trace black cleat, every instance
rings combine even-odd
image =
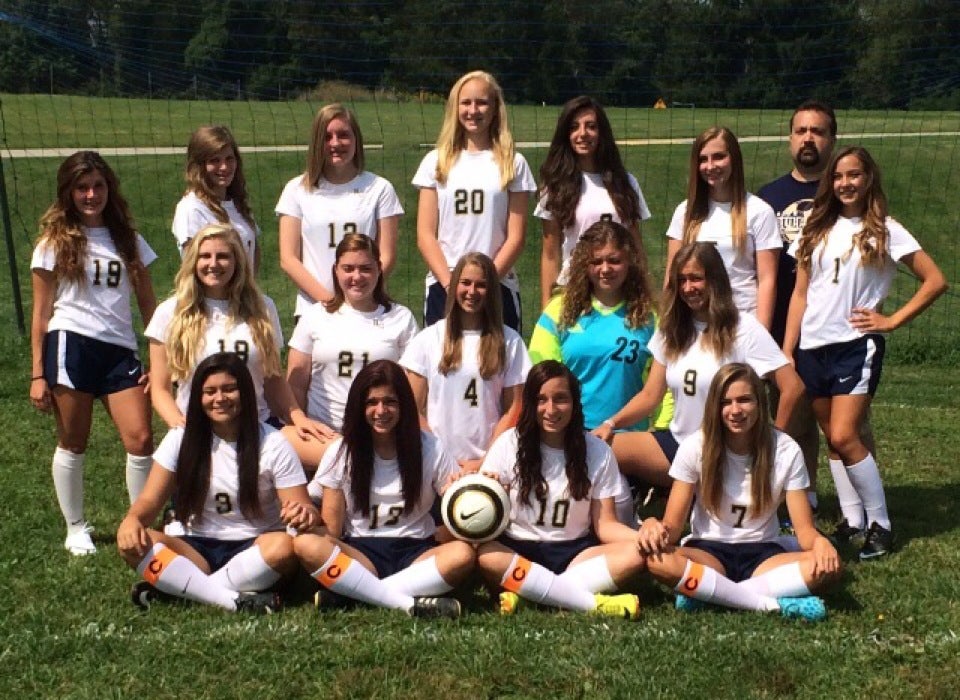
[[[864,561],[880,557],[889,554],[893,548],[893,535],[892,531],[884,528],[874,521],[866,532],[866,537],[862,547],[859,553],[859,558]]]
[[[443,618],[456,619],[460,617],[461,613],[461,607],[459,602],[456,598],[446,597],[416,597],[413,608],[411,612],[412,616],[426,618]]]
[[[283,607],[283,601],[279,594],[275,592],[255,592],[253,593],[241,593],[235,601],[237,611],[255,614],[272,614],[280,612]]]

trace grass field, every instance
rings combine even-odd
[[[692,617],[677,614],[663,589],[643,584],[644,614],[636,623],[527,611],[504,621],[487,612],[481,596],[467,597],[471,611],[460,623],[426,623],[383,611],[362,610],[319,616],[305,605],[271,618],[244,618],[194,606],[157,606],[144,616],[125,597],[135,577],[117,558],[112,535],[126,507],[121,449],[110,422],[98,408],[87,463],[87,516],[97,528],[98,556],[71,560],[62,548],[62,527],[48,467],[55,439],[52,419],[33,413],[26,399],[30,343],[16,333],[6,266],[0,285],[0,421],[8,435],[0,444],[0,592],[0,692],[4,696],[73,698],[182,697],[214,698],[385,697],[785,697],[956,697],[960,682],[960,524],[955,505],[960,497],[960,457],[956,297],[941,300],[925,319],[897,333],[874,410],[874,424],[899,546],[896,555],[870,565],[850,564],[842,589],[827,597],[832,617],[818,627],[783,623],[778,617],[710,612]],[[4,149],[31,146],[180,145],[198,122],[226,121],[244,145],[304,142],[314,104],[192,103],[2,96]],[[882,164],[894,211],[956,281],[957,262],[952,240],[959,221],[951,196],[960,184],[956,137],[888,137],[866,141]],[[384,150],[368,151],[368,167],[393,181],[405,205],[400,262],[390,290],[417,311],[424,270],[413,242],[415,194],[408,182],[424,151],[417,144],[435,138],[440,106],[359,104],[367,143],[384,143]],[[181,187],[182,156],[111,156],[144,234],[161,256],[152,271],[159,295],[167,294],[177,262],[169,224]],[[301,153],[250,153],[244,160],[257,214],[264,230],[263,288],[277,300],[289,334],[293,289],[277,268],[276,227],[271,211],[283,183],[303,168]],[[627,166],[638,176],[656,217],[644,228],[652,268],[661,274],[664,231],[673,208],[683,196],[688,145],[625,147]],[[741,136],[782,134],[786,113],[618,110],[613,115],[619,138],[688,137],[715,121],[730,124]],[[3,159],[19,272],[29,315],[28,262],[38,214],[51,200],[56,159]],[[841,132],[956,131],[960,121],[956,113],[842,113]],[[785,145],[753,141],[744,146],[751,188],[788,169]],[[535,322],[539,226],[532,220],[521,265],[527,330]],[[548,141],[557,109],[527,107],[511,111],[518,140]],[[824,472],[820,490],[826,525],[838,519],[831,485]],[[537,169],[544,149],[524,152]],[[901,278],[897,293],[909,293],[909,281]],[[906,362],[915,356],[931,362],[918,366]]]

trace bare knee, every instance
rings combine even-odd
[[[277,571],[282,571],[286,569],[292,569],[296,560],[296,556],[294,551],[293,538],[285,533],[275,532],[262,535],[255,541],[266,564]]]
[[[153,454],[153,440],[152,431],[150,425],[146,424],[133,430],[129,430],[122,434],[121,438],[125,451],[129,454],[141,456]]]

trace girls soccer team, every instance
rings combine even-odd
[[[727,128],[708,129],[693,143],[688,194],[669,224],[664,299],[656,316],[639,225],[651,216],[636,179],[624,168],[604,109],[583,96],[564,105],[541,175],[541,316],[531,342],[532,368],[520,334],[520,284],[513,268],[524,245],[528,198],[535,188],[528,164],[515,150],[501,89],[491,75],[475,70],[451,88],[436,148],[423,159],[412,182],[419,191],[416,241],[428,268],[421,333],[409,310],[389,299],[385,283],[396,257],[400,203],[390,182],[364,170],[363,141],[354,113],[339,104],[321,108],[314,122],[305,173],[288,182],[278,203],[281,266],[299,289],[286,378],[279,367],[282,334],[275,306],[255,283],[262,256],[236,141],[224,126],[201,127],[192,136],[187,151],[187,192],[176,208],[173,228],[183,260],[172,297],[157,307],[147,266],[157,257],[135,228],[113,171],[95,152],[77,152],[58,171],[57,198],[44,215],[34,256],[31,402],[56,416],[58,441],[52,464],[54,487],[68,529],[64,547],[75,556],[96,551],[83,512],[83,463],[95,397],[103,401],[125,444],[130,508],[116,534],[120,554],[144,579],[133,588],[134,602],[144,608],[156,597],[177,596],[234,610],[274,611],[280,604],[272,589],[301,566],[333,594],[418,615],[457,617],[461,607],[448,593],[476,570],[499,593],[499,611],[513,613],[523,599],[568,609],[636,618],[640,601],[623,590],[644,570],[677,592],[677,609],[694,610],[708,603],[817,620],[826,614],[818,592],[837,580],[841,565],[834,545],[816,530],[804,491],[809,483],[798,447],[770,421],[762,375],[779,387],[778,426],[786,426],[794,403],[805,389],[826,438],[843,517],[836,537],[860,542],[864,561],[892,551],[893,532],[876,460],[860,440],[859,428],[879,381],[886,333],[909,321],[946,290],[944,276],[912,236],[888,215],[878,167],[862,147],[837,152],[821,183],[807,228],[790,250],[799,269],[782,352],[768,335],[780,238],[772,210],[746,191],[739,145]],[[510,489],[512,521],[502,537],[477,547],[441,536],[430,512],[435,498],[460,474],[480,469]],[[671,488],[664,515],[636,525],[623,476]],[[889,316],[880,311],[899,260],[921,281],[915,295]],[[135,295],[150,344],[150,380],[139,363],[130,307]],[[784,498],[796,532],[796,551],[786,551],[777,538],[776,508]],[[171,497],[183,526],[182,537],[150,528]],[[147,386],[155,410],[171,429],[153,455]],[[681,539],[690,509],[690,538]]]

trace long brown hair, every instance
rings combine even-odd
[[[746,188],[742,153],[735,135],[727,127],[711,127],[699,135],[692,146],[689,167],[686,209],[683,228],[683,243],[691,243],[697,240],[702,222],[706,219],[709,212],[710,197],[709,186],[700,175],[699,168],[700,154],[706,144],[716,138],[721,138],[729,154],[731,162],[731,172],[730,179],[732,190],[731,213],[731,225],[734,248],[743,253],[746,243]]]
[[[357,374],[350,387],[344,411],[343,438],[336,459],[345,459],[350,480],[350,490],[357,511],[367,516],[371,507],[370,494],[374,473],[374,451],[372,430],[366,419],[366,403],[371,389],[378,387],[390,387],[398,399],[399,420],[394,433],[405,513],[409,513],[419,501],[423,476],[421,432],[416,401],[404,371],[397,363],[387,360],[377,360],[367,365]]]
[[[888,255],[889,234],[886,224],[888,212],[887,200],[882,188],[879,167],[866,149],[858,146],[850,146],[841,149],[833,155],[824,176],[819,184],[810,215],[805,225],[798,244],[797,263],[800,268],[809,270],[813,253],[817,246],[826,239],[840,215],[841,203],[833,192],[833,181],[839,161],[844,157],[853,156],[860,161],[863,174],[867,179],[865,208],[862,217],[862,229],[853,236],[852,248],[859,249],[864,266],[882,267]]]
[[[570,142],[573,121],[580,112],[590,110],[597,116],[598,140],[594,161],[603,184],[609,195],[620,219],[628,225],[639,222],[641,217],[639,197],[631,185],[628,174],[622,162],[609,120],[601,104],[594,98],[587,96],[579,96],[568,101],[563,107],[557,123],[547,155],[540,169],[541,190],[547,197],[546,208],[562,228],[570,226],[574,221],[575,213],[581,197],[582,183],[582,172]]]
[[[214,214],[220,223],[229,223],[229,217],[222,204],[210,185],[206,172],[206,163],[225,147],[230,147],[236,160],[235,174],[231,183],[226,190],[226,199],[232,200],[238,211],[244,219],[255,230],[257,225],[248,202],[248,196],[240,151],[230,130],[225,125],[209,125],[197,128],[192,134],[188,145],[185,178],[188,184],[187,193],[193,192]]]
[[[519,488],[519,501],[529,505],[531,493],[538,499],[546,498],[547,485],[542,472],[541,428],[537,419],[537,409],[540,391],[544,384],[552,378],[565,378],[571,394],[573,414],[564,434],[565,472],[568,480],[570,496],[576,500],[582,500],[587,497],[591,484],[588,475],[586,438],[579,380],[564,364],[554,360],[546,360],[532,367],[523,386],[521,410],[516,429],[518,444],[515,483]]]
[[[185,523],[191,516],[200,519],[209,489],[211,476],[211,454],[213,435],[211,421],[202,405],[203,385],[211,375],[222,372],[231,375],[237,382],[239,393],[238,435],[237,440],[238,508],[248,519],[259,518],[263,512],[259,497],[260,446],[260,425],[253,381],[244,361],[235,353],[215,353],[199,363],[191,383],[191,389],[183,435],[178,455],[174,495],[178,515]]]
[[[311,191],[318,186],[327,162],[327,156],[324,148],[326,128],[333,120],[339,118],[345,121],[353,131],[355,144],[355,154],[353,163],[359,173],[363,171],[365,162],[363,139],[358,122],[355,115],[350,109],[339,103],[332,103],[321,108],[315,117],[313,122],[305,172],[302,181],[303,186],[307,191]]]
[[[84,271],[87,243],[87,238],[80,215],[73,201],[73,190],[81,177],[96,172],[102,176],[107,186],[106,204],[102,216],[112,241],[133,282],[142,266],[137,245],[137,236],[127,202],[120,191],[118,177],[97,151],[78,151],[65,159],[57,170],[57,197],[40,218],[38,243],[52,246],[55,258],[54,272],[57,278],[82,284],[85,280]]]
[[[506,356],[503,326],[502,299],[499,280],[494,263],[487,255],[477,252],[470,252],[461,257],[451,274],[445,309],[445,326],[443,348],[438,368],[441,374],[445,375],[462,365],[463,312],[456,299],[460,279],[467,265],[474,265],[482,271],[487,289],[481,313],[481,334],[478,352],[478,361],[481,377],[486,380],[502,371],[506,363]]]
[[[757,374],[749,365],[741,363],[730,363],[720,368],[711,383],[706,399],[702,429],[703,437],[701,487],[701,496],[705,508],[711,513],[718,517],[723,496],[724,470],[726,463],[726,431],[721,414],[724,399],[731,385],[738,381],[748,382],[757,405],[758,416],[750,435],[750,445],[751,503],[749,512],[751,516],[756,516],[769,508],[772,501],[771,482],[774,460],[774,430],[770,423],[770,413],[763,382]]]
[[[733,346],[739,322],[739,313],[734,302],[729,278],[720,254],[712,243],[697,242],[682,246],[673,259],[663,300],[660,330],[664,337],[665,352],[668,359],[675,359],[696,341],[698,335],[692,310],[681,297],[680,272],[688,262],[693,261],[703,267],[706,285],[706,307],[707,323],[701,343],[718,358],[727,354]]]
[[[560,328],[572,328],[581,317],[592,309],[592,287],[586,271],[596,250],[608,244],[613,244],[626,258],[627,274],[621,289],[626,308],[625,321],[630,328],[636,329],[648,324],[654,307],[645,254],[636,247],[632,233],[624,226],[613,221],[600,221],[591,225],[581,236],[571,256],[569,282],[564,292],[559,323]]]

